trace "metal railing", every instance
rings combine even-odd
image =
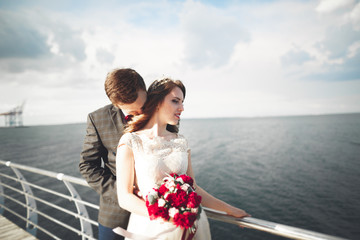
[[[86,187],[89,187],[86,180],[58,173],[0,160],[0,164],[9,167],[15,173],[16,177],[0,172],[0,177],[20,183],[22,189],[16,188],[0,181],[0,215],[6,210],[26,222],[26,230],[35,236],[37,235],[37,229],[54,239],[61,239],[48,229],[38,225],[38,215],[39,215],[61,226],[66,229],[79,235],[83,239],[96,239],[93,233],[92,226],[98,226],[98,223],[90,218],[86,207],[94,209],[98,211],[99,207],[98,205],[82,200],[79,194],[73,186],[75,184]],[[258,230],[285,237],[292,239],[335,240],[344,239],[341,238],[289,226],[250,217],[242,218],[235,218],[218,211],[203,207],[208,217],[215,220],[229,223],[244,227]],[[70,193],[70,195],[65,194],[28,182],[24,177],[19,170],[23,170],[29,172],[42,176],[46,176],[63,182]],[[37,208],[37,203],[41,203],[58,210],[65,214],[71,215],[80,221],[80,230],[45,213]],[[32,189],[36,189],[43,192],[71,201],[76,206],[77,212],[74,212],[34,195]],[[13,210],[5,206],[5,199],[11,200],[26,209],[26,217],[22,216]],[[21,202],[5,193],[4,189],[16,192],[24,196],[26,203]]]

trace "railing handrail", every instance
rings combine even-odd
[[[0,164],[5,165],[9,167],[11,166],[12,167],[30,172],[46,176],[57,179],[61,181],[66,181],[87,187],[89,187],[89,186],[85,179],[83,179],[67,175],[62,173],[58,173],[33,167],[28,166],[20,164],[13,163],[10,161],[6,161],[0,160]]]
[[[254,229],[289,238],[294,239],[332,240],[340,240],[345,238],[337,237],[303,229],[289,226],[272,222],[254,218],[253,217],[237,218],[230,216],[226,215],[226,213],[203,207],[208,217],[215,220],[229,223],[237,225],[243,227]],[[7,161],[0,160],[0,165],[4,165],[13,168],[19,169],[38,174],[50,177],[65,182],[72,183],[87,187],[90,187],[87,182],[83,179],[71,176],[61,173],[57,173],[24,165],[14,163]],[[97,206],[96,204],[93,204],[80,199],[80,197],[72,199],[76,203],[82,205],[82,203],[86,203]],[[89,237],[89,235],[84,234],[83,237]],[[84,217],[82,212],[80,219]],[[23,179],[18,181],[24,181]],[[90,222],[94,222],[91,219]],[[36,223],[33,225],[37,225]]]

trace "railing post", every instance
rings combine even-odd
[[[4,197],[4,191],[3,187],[1,183],[1,178],[0,180],[0,215],[2,215],[4,211],[4,208],[1,206],[5,206]]]
[[[91,224],[81,218],[79,218],[81,227],[81,231],[87,235],[93,237],[93,233]],[[89,220],[89,216],[85,206],[77,201],[74,201],[75,204],[79,215],[84,217]],[[77,191],[76,190],[70,182],[63,180],[64,183],[68,189],[72,197],[75,199],[81,200],[81,198]],[[57,178],[60,180],[62,180],[63,173],[59,173]],[[83,234],[82,236],[82,240],[86,239],[86,238]]]
[[[17,177],[21,182],[21,183],[26,201],[27,209],[27,217],[26,228],[27,232],[28,232],[34,236],[36,236],[37,230],[37,226],[36,228],[38,217],[38,216],[36,212],[31,209],[36,209],[36,204],[35,199],[30,196],[33,196],[33,193],[29,185],[23,182],[27,182],[26,180],[20,172],[20,171],[15,168],[10,166],[12,170],[13,170]]]

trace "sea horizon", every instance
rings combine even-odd
[[[185,117],[180,119],[183,120],[203,120],[222,119],[256,119],[277,118],[281,118],[302,117],[311,117],[322,116],[343,115],[347,115],[360,114],[360,112],[347,112],[343,113],[339,112],[341,113],[329,113],[309,114],[305,114],[283,115],[270,115],[248,116],[228,116],[200,117]],[[38,124],[25,124],[21,126],[10,126],[0,125],[0,128],[17,127],[25,127],[42,126],[46,126],[67,125],[86,124],[86,120],[82,121],[84,122],[72,122],[60,123]]]

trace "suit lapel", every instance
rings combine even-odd
[[[123,132],[123,123],[122,119],[125,118],[121,115],[123,115],[119,108],[115,107],[114,108],[113,104],[109,110],[109,113],[113,124],[118,134]]]

